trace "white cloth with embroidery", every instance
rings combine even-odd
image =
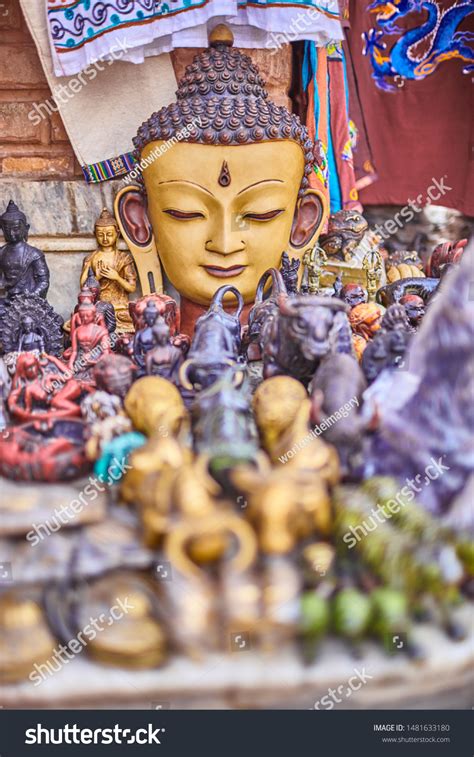
[[[20,0],[21,7],[37,49],[52,95],[44,100],[36,103],[29,114],[34,124],[53,111],[59,112],[79,163],[84,166],[129,152],[133,147],[132,140],[140,124],[149,117],[152,110],[165,106],[174,99],[177,83],[169,55],[147,59],[139,72],[132,66],[119,60],[109,64],[99,63],[88,72],[70,77],[57,77],[54,72],[49,41],[44,0]]]
[[[55,73],[59,76],[72,75],[86,69],[97,60],[107,60],[113,55],[120,55],[120,60],[141,64],[146,57],[160,55],[179,47],[207,47],[209,31],[219,23],[224,22],[233,30],[235,47],[273,49],[295,40],[312,40],[320,47],[332,40],[341,40],[343,36],[337,0],[256,0],[249,2],[241,0],[111,0],[105,4],[102,0],[80,0],[65,7],[63,0],[46,0],[50,42]]]

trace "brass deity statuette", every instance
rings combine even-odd
[[[376,295],[383,272],[383,261],[380,253],[377,249],[373,249],[365,255],[362,264],[363,269],[366,271],[367,279],[367,290],[369,302],[375,302]]]
[[[304,267],[302,286],[302,293],[314,294],[316,295],[320,293],[320,281],[323,271],[324,264],[327,260],[327,253],[317,244],[312,248],[305,251],[302,260]]]
[[[136,290],[136,274],[133,259],[129,252],[118,250],[117,245],[119,234],[118,224],[112,214],[105,207],[96,222],[94,230],[98,249],[86,257],[84,261],[79,285],[84,286],[91,270],[100,286],[100,300],[112,303],[115,311],[116,321],[116,329],[118,333],[134,332],[133,325],[128,306],[128,295]]]

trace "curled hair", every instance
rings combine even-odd
[[[308,176],[314,168],[314,146],[305,127],[296,115],[270,101],[258,69],[249,57],[221,42],[217,42],[208,49],[195,56],[193,63],[187,66],[185,75],[179,83],[176,102],[162,108],[143,123],[133,141],[137,163],[144,147],[154,141],[165,141],[176,137],[177,132],[186,131],[186,135],[179,141],[209,145],[242,145],[274,140],[290,140],[298,143],[303,152],[305,163],[304,173],[300,188],[300,196],[308,186]],[[138,180],[143,186],[141,175]]]

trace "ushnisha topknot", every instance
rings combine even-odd
[[[295,114],[269,100],[264,81],[250,57],[233,48],[233,35],[226,25],[219,25],[211,32],[209,48],[195,56],[193,63],[187,66],[185,75],[178,84],[177,101],[156,112],[140,127],[134,140],[135,156],[138,163],[142,149],[151,142],[169,140],[181,130],[187,132],[179,141],[209,145],[242,145],[274,140],[292,140],[299,144],[303,150],[305,162],[304,174],[300,188],[300,196],[308,186],[308,176],[313,169],[314,159],[313,145],[306,128]]]
[[[3,222],[21,221],[25,224],[27,224],[27,220],[25,215],[16,205],[13,200],[10,200],[8,204],[7,208],[4,213],[0,217],[0,224]]]
[[[103,208],[99,217],[95,223],[95,227],[108,227],[113,226],[118,230],[118,224],[114,216],[111,214],[107,208]]]

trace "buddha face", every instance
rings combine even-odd
[[[7,243],[14,244],[21,241],[25,241],[27,237],[28,226],[21,220],[3,221],[3,233]]]
[[[80,320],[83,325],[87,325],[91,324],[94,320],[95,316],[95,311],[91,308],[92,309],[86,308],[88,309],[79,309],[79,314]]]
[[[143,172],[147,198],[146,214],[153,230],[159,257],[168,278],[177,291],[192,302],[208,306],[216,290],[224,284],[234,285],[241,292],[246,303],[253,302],[258,281],[267,268],[279,266],[282,252],[289,247],[293,255],[301,257],[308,244],[317,234],[324,219],[324,199],[320,193],[309,189],[301,199],[297,198],[304,170],[304,156],[301,148],[296,142],[282,140],[271,142],[230,146],[178,143],[150,162]],[[122,212],[128,227],[139,243],[146,235],[146,219],[140,215],[136,192],[129,213],[125,202]],[[144,159],[164,143],[156,141],[146,146],[141,154]]]
[[[34,323],[32,319],[29,317],[24,317],[21,322],[22,330],[25,334],[29,334],[33,332],[34,327]]]
[[[110,247],[114,247],[117,241],[119,233],[117,228],[113,225],[108,226],[95,226],[95,233],[96,239],[99,245],[106,248]]]

